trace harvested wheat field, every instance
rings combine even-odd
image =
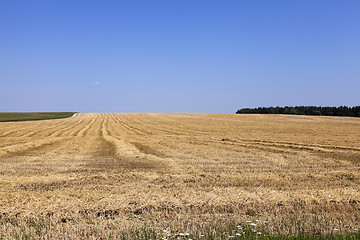
[[[147,238],[188,239],[212,238],[216,239],[271,236],[356,234],[360,221],[360,118],[274,115],[128,113],[80,113],[71,118],[52,120],[0,123],[0,238],[89,239]]]

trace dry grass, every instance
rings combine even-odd
[[[169,238],[184,237],[180,233],[188,233],[191,238],[211,237],[224,238],[244,232],[237,228],[238,224],[245,228],[267,234],[293,235],[304,234],[350,234],[360,227],[360,118],[266,115],[128,113],[124,114],[78,114],[74,118],[33,122],[0,123],[0,238],[106,238],[165,237]]]

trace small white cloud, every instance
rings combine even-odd
[[[94,81],[93,84],[96,85],[100,84],[100,82],[96,81]]]

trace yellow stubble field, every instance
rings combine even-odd
[[[320,234],[350,233],[356,231],[360,223],[360,118],[310,116],[171,113],[79,113],[73,117],[65,119],[0,123],[0,238],[107,238],[133,238],[150,234],[171,238],[182,236],[195,238],[230,235],[239,236],[250,229],[259,234],[297,235],[306,232]],[[226,226],[230,226],[226,233],[217,233]]]

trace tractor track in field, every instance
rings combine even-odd
[[[69,137],[77,137],[86,139],[88,136],[97,137],[115,146],[117,150],[117,155],[133,156],[137,157],[142,156],[164,157],[166,149],[180,153],[185,149],[181,146],[205,146],[227,149],[230,151],[240,152],[245,150],[254,149],[264,152],[268,152],[289,154],[304,153],[306,152],[331,157],[332,153],[337,160],[342,155],[354,156],[359,155],[360,147],[337,145],[311,144],[289,141],[276,141],[260,139],[242,138],[235,135],[227,138],[228,133],[223,137],[214,137],[215,132],[213,133],[203,130],[204,128],[198,120],[191,122],[188,115],[184,115],[184,122],[178,122],[175,117],[183,117],[180,115],[169,115],[173,118],[165,118],[158,114],[135,114],[131,113],[127,114],[123,113],[119,114],[84,114],[80,113],[70,118],[57,120],[32,123],[23,123],[27,126],[18,129],[19,123],[3,124],[6,130],[1,133],[0,137],[3,141],[0,145],[0,155],[12,154],[34,148],[38,148],[48,143],[58,142]],[[160,147],[162,151],[155,149]],[[221,130],[214,129],[216,132]],[[202,129],[198,129],[200,125]],[[5,141],[9,138],[9,142]]]

